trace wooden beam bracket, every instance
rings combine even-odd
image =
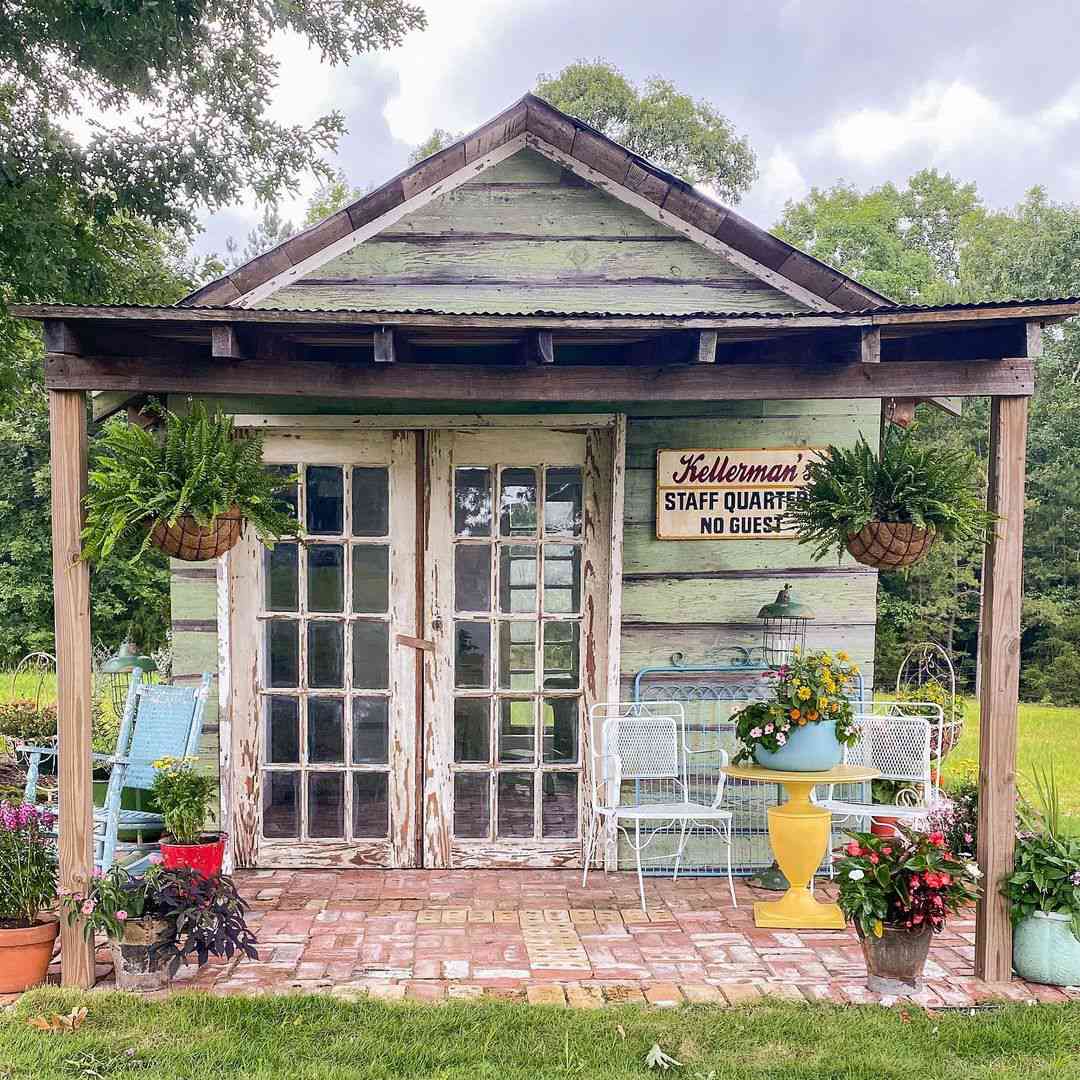
[[[374,332],[374,361],[378,364],[390,364],[395,362],[397,358],[397,350],[396,331],[390,327],[379,327]]]

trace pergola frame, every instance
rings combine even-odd
[[[779,316],[497,316],[179,308],[23,306],[13,313],[44,322],[52,456],[52,528],[58,674],[61,887],[70,891],[86,884],[92,867],[89,571],[79,552],[87,471],[87,391],[96,389],[111,410],[151,393],[266,394],[370,401],[373,412],[387,399],[468,400],[470,412],[483,410],[483,402],[565,403],[583,410],[598,403],[825,398],[880,399],[891,418],[909,418],[915,402],[928,400],[953,412],[952,398],[992,397],[987,505],[999,518],[984,557],[980,631],[980,745],[979,862],[985,876],[977,923],[976,975],[991,982],[1006,981],[1011,974],[1011,926],[997,883],[1011,869],[1013,854],[1027,404],[1034,388],[1033,359],[1040,353],[1042,324],[1080,313],[1080,300]],[[65,985],[90,986],[94,958],[77,925],[62,925],[62,980]],[[488,362],[439,364],[440,348],[472,348]],[[619,347],[621,362],[580,362],[581,350]],[[575,363],[559,360],[574,349]]]

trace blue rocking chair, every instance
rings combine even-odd
[[[158,830],[163,826],[163,817],[155,812],[122,808],[121,803],[124,788],[147,791],[152,787],[156,771],[152,763],[164,757],[194,757],[197,753],[212,675],[206,672],[197,688],[144,683],[137,669],[132,675],[114,755],[93,753],[94,764],[110,766],[110,774],[103,806],[94,808],[94,858],[97,869],[106,871],[122,853],[128,870],[143,869],[147,845],[118,843],[119,833]],[[57,754],[57,748],[17,744],[16,752],[27,759],[27,778],[24,796],[26,802],[35,804],[41,761]]]

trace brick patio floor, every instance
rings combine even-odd
[[[249,920],[259,939],[260,961],[214,963],[199,973],[183,968],[175,985],[209,989],[216,993],[329,992],[345,998],[364,996],[431,1001],[484,996],[592,1007],[607,1001],[671,1006],[683,1003],[740,1003],[770,994],[795,999],[861,1003],[885,1000],[867,991],[861,949],[852,931],[764,931],[753,926],[752,901],[776,896],[737,883],[739,908],[732,908],[723,878],[653,879],[647,882],[648,915],[641,914],[634,874],[596,872],[582,889],[579,872],[548,870],[470,871],[306,871],[241,871],[235,878],[252,907]],[[974,917],[952,920],[946,932],[935,938],[926,970],[926,987],[913,1001],[927,1007],[964,1006],[994,998],[1033,1002],[1080,999],[1080,989],[1063,990],[1019,982],[989,985],[973,978]],[[104,968],[99,986],[111,982]]]

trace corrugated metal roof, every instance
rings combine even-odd
[[[42,318],[72,316],[91,317],[98,311],[168,312],[173,320],[182,321],[187,313],[210,312],[227,313],[242,322],[245,316],[273,315],[294,316],[299,323],[309,316],[330,315],[385,316],[404,315],[473,318],[477,317],[519,320],[531,318],[640,319],[690,320],[694,319],[769,320],[801,321],[826,319],[841,322],[875,316],[891,316],[907,314],[928,314],[1023,307],[1080,306],[1080,296],[1028,298],[937,305],[907,305],[870,307],[854,311],[732,311],[703,309],[690,312],[673,313],[660,311],[622,313],[596,309],[569,311],[538,308],[533,310],[510,313],[495,311],[448,312],[434,308],[374,307],[350,308],[291,308],[269,307],[241,308],[224,305],[193,305],[175,306],[113,303],[80,305],[58,304],[12,304],[9,311],[16,316]]]

